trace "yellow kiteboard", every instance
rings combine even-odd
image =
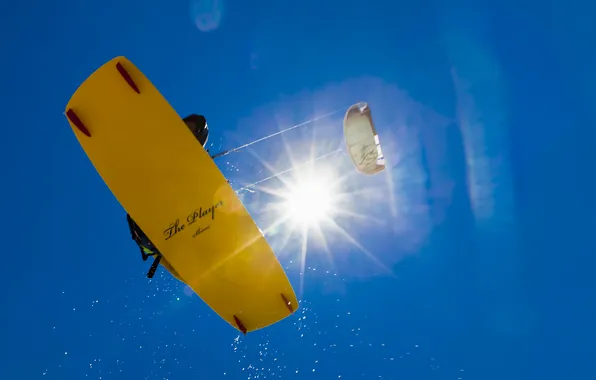
[[[142,72],[124,57],[116,57],[94,72],[76,91],[66,107],[66,116],[79,142],[96,169],[116,198],[157,247],[173,271],[222,318],[245,334],[277,322],[296,311],[298,304],[294,291],[282,267],[259,229],[219,169],[176,112]]]

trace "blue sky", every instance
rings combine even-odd
[[[2,206],[5,256],[0,378],[5,379],[305,379],[532,379],[592,378],[595,334],[593,213],[595,209],[594,153],[596,88],[593,7],[579,2],[480,2],[446,1],[345,3],[339,1],[291,3],[275,1],[187,3],[58,1],[3,2],[0,9],[0,81],[3,173]],[[126,55],[150,78],[181,116],[203,112],[210,123],[212,150],[230,148],[363,100],[370,103],[388,162],[388,171],[372,178],[357,176],[344,153],[317,162],[317,170],[330,170],[348,178],[344,187],[352,211],[365,218],[338,217],[337,223],[390,270],[390,275],[334,230],[325,230],[331,257],[318,240],[309,244],[305,271],[301,278],[299,238],[282,248],[280,230],[268,236],[301,299],[301,312],[273,326],[242,338],[179,283],[161,271],[151,282],[128,232],[123,211],[84,155],[63,114],[65,104],[81,82],[100,65],[117,55]],[[281,171],[291,165],[286,145],[298,161],[307,158],[314,140],[319,155],[342,146],[341,112],[218,161],[221,169],[237,188],[269,175],[262,161]],[[272,222],[264,210],[271,197],[262,190],[242,198],[260,227]]]

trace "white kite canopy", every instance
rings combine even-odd
[[[378,135],[375,129],[371,114],[371,110],[367,103],[362,102],[353,105],[347,111],[344,118],[344,136],[348,151],[353,162],[357,170],[361,173],[369,175],[375,174],[385,169],[385,163],[383,154],[381,149]]]

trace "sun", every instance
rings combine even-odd
[[[281,183],[271,187],[259,186],[259,190],[273,197],[262,210],[268,221],[263,233],[276,247],[276,252],[294,253],[298,249],[297,256],[300,267],[300,278],[299,293],[302,295],[306,271],[307,251],[314,252],[310,249],[315,247],[317,253],[322,253],[327,259],[331,266],[335,268],[334,253],[329,244],[338,241],[347,242],[386,271],[391,272],[347,230],[350,222],[367,220],[376,221],[357,211],[358,203],[357,197],[363,195],[355,188],[350,172],[344,172],[338,159],[324,161],[320,158],[331,157],[338,150],[315,158],[300,164],[293,164],[289,169],[279,172],[266,162],[261,161],[273,174],[252,185],[278,178]]]
[[[333,186],[323,178],[311,178],[298,181],[288,188],[287,194],[284,195],[284,200],[282,203],[282,211],[291,222],[308,228],[318,226],[327,219],[331,218],[334,211],[334,207]]]

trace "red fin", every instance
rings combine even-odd
[[[84,134],[89,137],[91,137],[91,135],[89,131],[84,124],[72,109],[68,109],[66,113],[67,118]]]
[[[140,94],[140,91],[138,87],[132,78],[129,73],[123,66],[119,61],[116,65],[117,70],[118,70],[121,75],[125,80],[130,87],[137,93]]]
[[[243,323],[240,320],[235,314],[234,316],[233,316],[236,323],[241,332],[245,335],[247,334],[247,330]]]
[[[294,309],[290,301],[288,301],[288,300],[282,292],[281,295],[281,296],[286,306],[290,312],[291,313],[295,312],[294,311]]]

